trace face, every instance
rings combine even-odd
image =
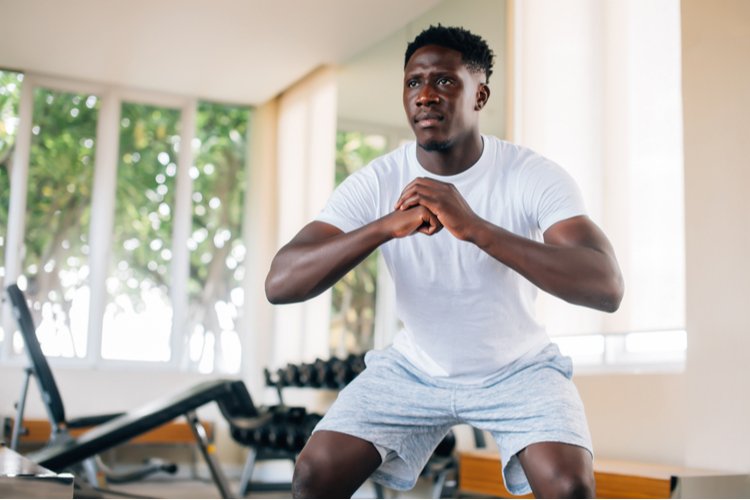
[[[484,82],[484,74],[470,72],[463,61],[460,52],[439,46],[430,45],[421,48],[414,53],[406,65],[403,92],[403,102],[407,117],[420,146],[428,151],[445,150],[465,137],[479,130],[479,111],[489,96],[489,90]]]

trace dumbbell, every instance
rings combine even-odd
[[[302,386],[300,379],[300,371],[298,366],[293,364],[288,364],[284,371],[280,370],[282,379],[284,383],[284,386],[293,386],[298,387]]]
[[[339,388],[339,386],[335,379],[335,374],[332,368],[334,363],[338,361],[338,358],[333,357],[327,361],[317,359],[314,365],[317,372],[317,376],[321,387],[334,389]]]
[[[322,386],[318,378],[318,373],[313,364],[302,363],[298,368],[299,370],[299,378],[301,386],[306,387],[314,387],[316,388]]]
[[[271,387],[276,387],[278,383],[274,380],[272,375],[270,371],[266,368],[264,368],[264,374],[265,382],[266,386]]]
[[[353,373],[353,377],[355,377],[365,370],[366,366],[364,360],[364,355],[350,355],[347,361],[348,361]]]
[[[336,359],[331,363],[334,374],[334,382],[337,388],[344,388],[347,384],[353,380],[354,376],[349,360],[342,360]]]

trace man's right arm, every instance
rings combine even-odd
[[[378,247],[394,238],[402,238],[418,232],[431,235],[443,228],[435,216],[422,205],[404,211],[398,210],[353,231],[346,233],[327,223],[315,221],[307,225],[286,245],[275,256],[265,283],[266,296],[271,303],[278,304],[301,302],[319,295],[334,284]]]

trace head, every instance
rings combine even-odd
[[[403,102],[407,117],[421,147],[428,151],[438,151],[448,149],[463,138],[479,132],[479,113],[489,98],[488,80],[491,75],[494,55],[484,40],[462,28],[438,26],[432,26],[418,35],[407,48],[405,59],[405,70],[403,94]]]

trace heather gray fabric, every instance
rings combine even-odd
[[[396,490],[411,490],[434,449],[452,426],[464,423],[491,432],[499,447],[503,466],[503,478],[509,491],[516,495],[531,493],[531,489],[516,454],[531,444],[539,442],[561,442],[583,447],[593,454],[591,440],[582,403],[572,380],[572,363],[569,357],[561,355],[556,344],[552,343],[535,355],[521,359],[507,366],[480,385],[458,385],[423,374],[394,349],[368,352],[365,359],[368,368],[340,393],[335,403],[315,429],[335,431],[355,436],[373,443],[385,460],[371,479]]]

